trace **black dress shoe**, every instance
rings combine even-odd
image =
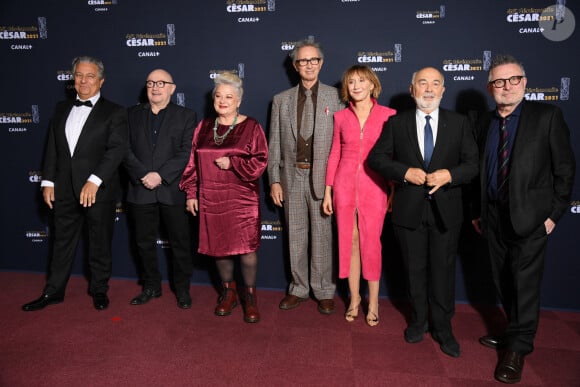
[[[183,309],[187,309],[191,308],[192,304],[192,300],[189,294],[187,294],[183,295],[177,296],[177,304],[179,308]]]
[[[524,357],[525,356],[513,351],[506,351],[501,357],[496,367],[494,375],[495,379],[501,382],[511,384],[516,383],[520,381],[524,365]]]
[[[23,305],[22,308],[23,311],[35,311],[40,310],[44,308],[49,305],[54,304],[62,303],[64,299],[64,296],[55,294],[51,294],[43,293],[39,298],[29,303]]]
[[[137,296],[130,301],[131,306],[132,305],[141,305],[146,303],[150,301],[151,298],[157,298],[161,297],[162,294],[161,290],[155,290],[150,288],[146,288]]]
[[[451,332],[446,332],[441,334],[433,333],[432,338],[440,344],[440,348],[442,352],[452,357],[456,358],[460,356],[460,347],[457,341]]]
[[[500,348],[503,344],[501,338],[496,336],[491,335],[487,335],[479,338],[479,342],[483,345],[489,348],[494,349]]]
[[[422,341],[424,333],[427,332],[428,328],[428,324],[426,322],[423,326],[411,325],[406,328],[404,332],[404,337],[406,342],[409,343],[418,343]]]
[[[93,294],[93,305],[96,310],[104,310],[108,307],[109,303],[109,299],[107,295],[104,293],[95,293],[97,294]]]

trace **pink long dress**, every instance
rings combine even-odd
[[[237,124],[225,139],[221,145],[216,145],[213,136],[214,119],[206,119],[200,122],[194,132],[191,155],[180,182],[180,188],[186,192],[188,199],[197,198],[199,202],[199,253],[219,257],[242,254],[257,251],[260,241],[260,201],[259,178],[266,169],[268,157],[267,141],[262,126],[254,119],[249,117],[242,122]],[[229,170],[221,170],[214,161],[221,156],[230,156],[231,166]],[[219,124],[217,132],[221,136],[227,131],[229,126]]]
[[[395,110],[378,104],[373,98],[373,106],[362,131],[358,119],[351,106],[334,113],[334,130],[332,146],[327,165],[326,184],[333,187],[333,204],[338,230],[339,260],[339,278],[349,277],[352,246],[352,237],[355,213],[358,212],[358,222],[360,241],[362,276],[367,280],[376,281],[380,279],[381,271],[382,249],[380,238],[387,209],[387,181],[367,166],[367,157],[380,135],[384,124],[390,117],[396,114]]]

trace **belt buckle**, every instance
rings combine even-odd
[[[295,162],[295,166],[300,169],[309,169],[311,168],[311,164],[309,163],[301,162],[297,162],[296,164]]]

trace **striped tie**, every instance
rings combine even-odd
[[[504,202],[508,197],[508,173],[509,155],[508,140],[507,121],[505,117],[502,121],[500,129],[500,136],[498,150],[498,165],[497,182],[498,198]]]

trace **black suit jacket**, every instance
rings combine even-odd
[[[96,197],[97,202],[119,199],[120,193],[120,185],[118,168],[123,159],[126,148],[127,135],[126,112],[123,107],[105,99],[101,96],[92,109],[83,127],[73,154],[71,155],[65,133],[65,127],[68,116],[73,106],[73,100],[58,102],[49,129],[46,151],[43,166],[43,180],[48,180],[55,183],[55,201],[71,194],[80,201],[80,191],[92,173],[103,180]]]
[[[412,229],[416,229],[420,224],[423,214],[425,200],[425,188],[404,182],[404,177],[408,169],[413,167],[423,169],[423,158],[421,154],[417,137],[416,110],[409,110],[390,118],[385,125],[379,139],[371,151],[368,158],[369,166],[386,178],[396,183],[392,218],[393,224]],[[438,133],[428,173],[441,169],[448,169],[452,177],[452,183],[442,187],[434,193],[433,197],[444,225],[447,228],[461,224],[463,220],[463,209],[461,185],[471,182],[477,173],[478,152],[472,129],[466,117],[450,111],[439,108]]]
[[[569,130],[564,120],[561,110],[556,106],[533,101],[524,101],[514,142],[510,156],[509,177],[509,214],[515,232],[521,236],[527,236],[535,230],[548,218],[556,222],[560,219],[570,205],[570,200],[575,174],[575,161],[569,137]],[[487,222],[487,195],[486,148],[487,136],[494,113],[492,110],[477,121],[476,128],[480,152],[480,187],[477,191],[482,196],[480,201],[478,196],[474,203],[475,210],[474,218],[481,217],[484,228]]]
[[[150,103],[146,103],[128,108],[129,136],[129,147],[124,162],[130,181],[127,194],[127,202],[138,204],[161,203],[171,205],[185,205],[185,193],[179,189],[180,178],[189,159],[192,145],[192,138],[196,120],[195,113],[191,110],[172,103],[167,106],[158,136],[156,146],[153,148],[148,120],[151,109]],[[141,182],[141,178],[151,171],[159,173],[162,178],[162,185],[152,190],[145,188]]]

